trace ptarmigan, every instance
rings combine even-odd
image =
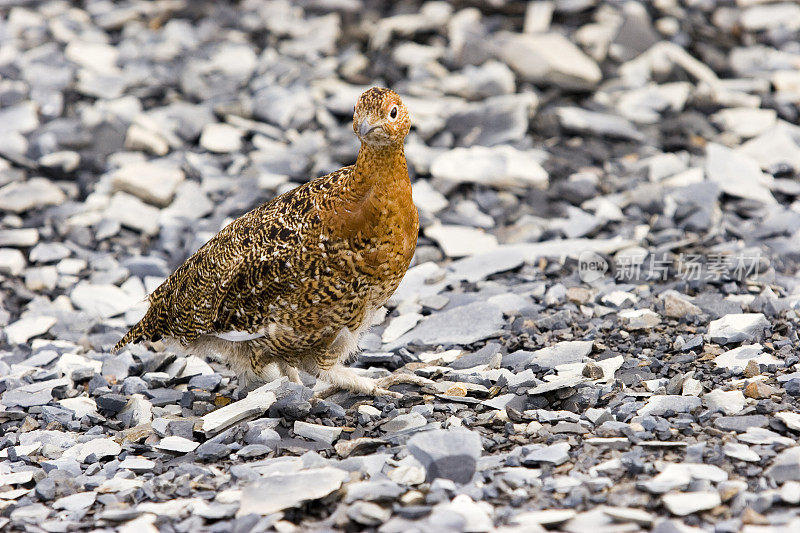
[[[219,356],[246,379],[271,380],[280,372],[299,382],[299,368],[338,388],[362,394],[391,394],[388,382],[417,381],[414,376],[386,381],[369,379],[342,365],[357,349],[359,337],[370,327],[373,314],[393,294],[411,262],[418,235],[418,214],[413,202],[403,144],[410,127],[409,113],[398,95],[387,88],[371,88],[361,95],[354,110],[353,129],[362,143],[355,164],[318,178],[277,197],[234,220],[195,253],[149,296],[150,307],[144,317],[115,345],[115,351],[132,342],[163,339],[168,347],[206,356]]]

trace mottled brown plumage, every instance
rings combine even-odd
[[[356,163],[302,185],[258,207],[230,223],[185,262],[149,296],[150,306],[145,316],[118,343],[115,350],[130,342],[163,338],[169,346],[204,355],[218,355],[244,376],[264,380],[276,377],[276,369],[297,381],[299,368],[339,387],[362,393],[386,393],[381,386],[340,364],[357,349],[358,337],[369,327],[372,314],[394,293],[414,254],[418,230],[418,216],[412,198],[403,145],[410,126],[410,117],[398,95],[389,89],[373,88],[362,94],[355,108],[353,128],[361,143]]]

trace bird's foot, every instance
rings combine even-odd
[[[422,387],[435,384],[432,380],[413,374],[407,373],[396,373],[376,380],[376,385],[378,389],[381,389],[396,395],[398,393],[392,393],[387,389],[393,385],[404,384],[410,384]]]
[[[379,384],[380,380],[376,380],[369,378],[364,378],[366,381],[359,384],[359,388],[345,388],[337,386],[330,386],[315,393],[313,398],[322,400],[326,399],[340,390],[346,390],[357,395],[383,396],[387,396],[395,398],[401,398],[402,394],[387,389],[388,385],[384,387]]]
[[[376,380],[376,384],[373,390],[370,394],[374,396],[388,396],[394,398],[401,398],[404,396],[400,393],[392,391],[387,388],[379,386]]]
[[[422,386],[429,385],[434,382],[423,377],[408,373],[393,374],[377,380],[356,374],[353,370],[336,364],[333,368],[320,373],[319,377],[333,386],[314,394],[318,398],[323,399],[328,397],[338,390],[347,390],[353,393],[362,395],[385,396],[396,398],[401,398],[403,394],[388,390],[391,386],[404,383]]]

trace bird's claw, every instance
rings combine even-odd
[[[389,390],[389,387],[400,384],[410,384],[422,387],[433,385],[434,381],[417,375],[404,372],[390,375],[379,379],[361,378],[349,386],[337,385],[328,387],[315,393],[313,397],[319,400],[323,400],[340,390],[347,390],[354,394],[359,395],[386,396],[394,398],[402,398],[403,394]]]
[[[398,399],[404,396],[400,393],[391,391],[386,388],[381,387],[376,385],[376,386],[372,394],[376,396],[387,396]]]
[[[408,384],[415,385],[422,387],[434,384],[434,381],[414,374],[406,373],[396,373],[376,380],[376,384],[380,387],[387,389],[393,385],[402,384]]]

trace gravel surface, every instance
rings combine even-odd
[[[0,0],[0,442],[0,530],[11,531],[225,532],[314,530],[588,532],[759,532],[800,531],[800,373],[796,327],[800,302],[800,127],[800,5],[756,0],[659,0],[649,3],[586,0],[441,2],[341,0],[194,2],[184,0],[49,2]],[[342,391],[318,401],[312,376],[299,385],[277,380],[246,391],[224,364],[166,352],[160,344],[130,346],[115,356],[108,350],[145,312],[145,295],[228,221],[298,183],[353,162],[358,146],[349,121],[357,95],[374,84],[400,92],[415,121],[405,145],[422,227],[415,261],[352,365],[373,377],[408,371],[435,381],[433,386],[397,385],[403,399],[356,397]]]

